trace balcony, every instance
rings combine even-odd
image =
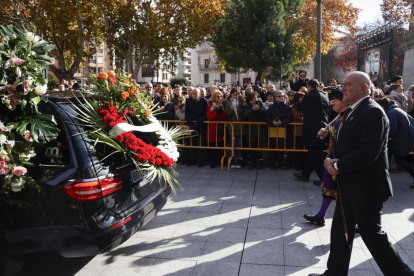
[[[217,70],[219,69],[219,65],[214,63],[209,63],[211,64],[203,64],[199,65],[199,69],[202,71],[209,70]]]

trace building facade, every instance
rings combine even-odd
[[[229,73],[221,69],[217,61],[212,44],[209,42],[204,42],[204,43],[197,45],[195,49],[191,49],[191,84],[194,86],[198,85],[202,87],[208,87],[212,85],[226,85],[230,87],[238,84],[236,83],[243,84],[253,82],[256,80],[257,73],[250,70],[246,72],[234,73]]]

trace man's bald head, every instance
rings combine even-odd
[[[355,103],[360,99],[369,95],[369,89],[371,82],[369,76],[365,73],[360,71],[356,71],[350,73],[345,76],[342,82],[342,89],[344,96],[344,100],[347,104],[351,105]]]

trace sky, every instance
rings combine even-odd
[[[374,22],[377,17],[381,17],[381,15],[380,4],[384,1],[382,0],[349,0],[349,1],[353,6],[361,9],[357,23],[358,27],[359,26],[365,22],[366,23],[370,23]]]

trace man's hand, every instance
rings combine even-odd
[[[331,174],[333,179],[337,178],[336,177],[339,173],[339,171],[334,168],[334,163],[338,161],[340,159],[326,159],[324,163],[325,167],[327,170],[329,174]]]
[[[320,137],[325,138],[327,136],[328,132],[325,128],[321,128],[318,132],[317,135]]]

